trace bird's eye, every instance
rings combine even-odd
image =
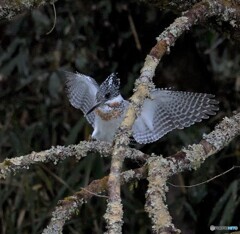
[[[110,98],[110,92],[109,92],[105,94],[105,98],[108,99]]]

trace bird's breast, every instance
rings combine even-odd
[[[118,118],[120,117],[122,113],[121,108],[120,109],[121,104],[117,102],[114,102],[107,104],[107,106],[102,108],[103,107],[96,108],[95,112],[102,120],[107,121]]]

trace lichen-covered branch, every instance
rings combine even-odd
[[[172,219],[169,213],[168,208],[166,202],[166,192],[169,190],[166,184],[169,174],[169,168],[162,164],[162,157],[151,157],[148,161],[148,189],[146,195],[146,201],[145,208],[149,215],[152,221],[153,225],[152,227],[153,233],[180,233],[180,230],[176,229],[172,222]]]
[[[107,223],[107,233],[117,234],[122,232],[122,219],[123,213],[120,192],[120,178],[121,170],[124,159],[124,148],[129,144],[129,137],[131,134],[131,129],[145,99],[148,97],[150,92],[154,87],[152,80],[155,73],[155,70],[160,60],[165,53],[170,51],[170,46],[173,46],[178,37],[180,36],[193,25],[204,19],[208,16],[207,12],[208,8],[206,4],[202,3],[203,4],[197,4],[183,16],[175,20],[157,39],[158,41],[147,56],[139,78],[135,81],[135,91],[133,95],[130,99],[131,102],[128,109],[125,117],[115,138],[116,139],[113,150],[111,167],[108,184],[109,188],[109,201],[107,205],[107,210],[105,216]]]
[[[108,181],[109,199],[107,206],[107,209],[105,214],[104,217],[107,223],[107,233],[110,234],[114,234],[114,233],[118,234],[122,233],[122,226],[123,222],[122,220],[123,216],[123,212],[121,200],[120,181],[120,175],[124,159],[124,155],[123,151],[122,146],[118,145],[119,146],[115,147],[112,155],[111,167]]]
[[[136,179],[146,178],[146,174],[149,167],[149,180],[152,181],[147,193],[147,200],[146,209],[149,213],[153,212],[157,213],[149,215],[155,220],[159,213],[148,207],[151,201],[158,201],[151,198],[151,194],[150,191],[154,191],[154,188],[158,189],[155,195],[161,193],[161,197],[159,203],[163,203],[163,208],[166,209],[166,206],[164,202],[164,194],[167,190],[165,182],[169,176],[184,171],[198,168],[204,161],[207,157],[217,152],[231,142],[235,137],[240,135],[240,112],[229,118],[225,117],[221,123],[216,126],[214,131],[204,136],[202,141],[198,144],[193,145],[188,147],[182,151],[166,158],[156,157],[148,161],[148,165],[146,164],[142,167],[134,170],[130,170],[122,173],[120,182],[123,183]],[[39,162],[45,163],[48,162],[56,162],[63,160],[68,157],[76,157],[78,160],[86,156],[89,151],[94,152],[98,152],[102,155],[109,156],[112,150],[109,144],[102,142],[88,142],[84,141],[79,143],[79,145],[72,145],[65,147],[61,146],[53,147],[48,150],[40,152],[32,152],[31,154],[10,159],[7,159],[0,164],[1,174],[1,178],[5,177],[11,173],[26,169]],[[66,198],[65,200],[61,201],[53,213],[51,221],[49,225],[45,230],[45,233],[61,233],[62,228],[66,221],[79,210],[82,203],[88,201],[95,194],[104,194],[107,190],[107,182],[110,177],[104,177],[103,179],[94,181],[88,186],[72,196]],[[129,148],[125,148],[124,156],[134,159],[141,159],[148,158],[151,157],[135,149]],[[166,221],[166,225],[163,225],[163,230],[173,230],[174,225]],[[153,161],[161,163],[161,167],[157,166],[157,172],[151,161]],[[154,229],[160,226],[155,224],[154,224]],[[159,187],[163,189],[163,191],[159,191]],[[155,186],[157,181],[159,186]],[[163,175],[162,177],[163,172],[168,172]],[[154,175],[156,175],[156,180],[154,179]],[[157,177],[161,176],[161,180]],[[167,220],[172,220],[168,218]]]
[[[215,129],[212,133],[205,135],[200,143],[189,146],[176,154],[166,158],[160,157],[154,157],[150,158],[145,166],[141,168],[122,173],[122,167],[125,157],[138,157],[143,158],[148,156],[136,150],[128,148],[129,138],[133,124],[141,110],[141,107],[145,99],[149,97],[149,93],[154,87],[152,80],[156,69],[163,55],[170,52],[170,48],[183,33],[198,23],[210,19],[216,19],[216,25],[218,22],[226,22],[235,38],[240,37],[240,17],[239,4],[232,1],[221,0],[187,1],[174,0],[170,1],[162,0],[163,1],[151,0],[151,2],[161,2],[165,5],[171,6],[171,3],[176,3],[180,11],[187,10],[178,18],[162,33],[157,38],[157,42],[145,59],[145,63],[140,73],[140,77],[136,80],[134,93],[130,100],[130,104],[125,117],[116,135],[113,146],[102,142],[82,142],[78,145],[74,145],[65,147],[59,146],[38,153],[34,152],[28,155],[22,156],[17,158],[7,159],[0,163],[0,178],[4,178],[11,173],[28,168],[32,165],[41,162],[53,162],[55,163],[68,157],[74,156],[78,159],[86,156],[89,151],[94,152],[98,152],[102,155],[107,156],[112,155],[112,162],[109,176],[99,180],[94,181],[88,186],[72,196],[61,201],[53,213],[51,221],[43,233],[61,233],[64,224],[79,208],[82,204],[88,200],[95,194],[99,194],[106,193],[108,187],[108,202],[105,217],[107,224],[107,233],[122,234],[123,213],[120,187],[122,183],[127,182],[132,179],[139,179],[145,177],[148,169],[149,171],[148,176],[149,184],[146,203],[145,207],[153,223],[153,230],[157,233],[161,232],[170,233],[177,233],[179,232],[172,223],[172,219],[168,211],[165,200],[165,195],[167,191],[166,183],[169,176],[185,170],[190,170],[198,168],[205,160],[209,156],[217,152],[227,145],[232,139],[240,134],[240,118],[239,113],[231,118],[225,118]],[[17,14],[27,9],[31,9],[47,3],[52,3],[56,0],[44,1],[41,0],[37,1],[26,0],[14,1],[5,0],[0,2],[0,19],[6,18],[10,19]]]
[[[176,154],[166,158],[160,157],[148,158],[148,166],[149,170],[148,177],[149,185],[146,198],[146,203],[145,208],[148,213],[153,223],[153,229],[155,233],[179,233],[172,223],[172,219],[165,203],[165,195],[168,190],[166,183],[167,180],[171,175],[179,173],[183,171],[195,169],[199,168],[202,163],[210,156],[219,151],[231,142],[235,137],[240,135],[240,113],[238,113],[230,118],[225,117],[222,122],[215,127],[215,130],[208,134],[203,136],[203,140],[198,144],[191,145]]]
[[[191,145],[174,155],[164,158],[161,156],[154,156],[148,159],[147,164],[135,170],[131,170],[121,173],[121,184],[129,182],[133,180],[139,180],[147,177],[147,171],[148,173],[149,187],[146,196],[147,199],[145,207],[153,222],[153,231],[161,230],[167,233],[178,233],[179,231],[173,226],[172,219],[165,203],[165,194],[167,191],[166,181],[171,175],[179,173],[183,171],[195,169],[199,167],[204,162],[207,157],[216,153],[232,141],[236,137],[240,135],[240,112],[229,118],[225,117],[215,128],[212,132],[204,136],[202,141],[198,144]],[[48,226],[43,232],[52,234],[61,233],[64,224],[68,220],[80,209],[81,205],[91,199],[95,195],[102,195],[107,193],[107,182],[110,177],[106,176],[99,180],[95,180],[86,187],[72,196],[66,198],[59,202],[55,210],[52,214],[51,220]],[[126,151],[127,156],[133,158],[151,157],[137,150],[127,148]]]
[[[221,32],[226,35],[226,34],[234,40],[240,41],[240,1],[232,0],[206,0],[202,1],[198,0],[188,0],[184,1],[180,0],[143,0],[147,3],[159,7],[160,9],[171,10],[177,13],[181,13],[193,7],[193,5],[201,2],[201,4],[203,3],[211,9],[211,15],[214,15],[214,18],[210,18],[208,22],[211,22],[211,26],[215,29]]]
[[[140,0],[146,3],[157,7],[161,9],[161,10],[168,9],[173,11],[177,13],[184,11],[190,8],[195,4],[201,1],[199,0],[184,0],[186,1],[178,0]]]
[[[161,59],[165,54],[170,52],[170,47],[174,45],[176,40],[186,31],[190,29],[194,25],[201,21],[205,20],[208,17],[213,13],[209,13],[210,8],[204,1],[195,5],[188,11],[183,14],[183,16],[178,18],[167,28],[157,37],[157,41],[156,45],[152,48],[150,52],[147,56],[139,78],[135,81],[135,91],[133,95],[130,99],[132,104],[129,107],[120,129],[121,134],[125,133],[128,137],[130,135],[130,131],[138,113],[139,113],[144,100],[149,96],[149,92],[154,88],[154,84],[152,83],[152,79],[155,73],[155,70]]]
[[[9,174],[18,172],[20,170],[27,169],[31,166],[37,163],[43,163],[52,162],[55,164],[69,157],[76,157],[79,161],[83,157],[87,156],[87,152],[98,152],[104,155],[109,156],[110,152],[109,147],[110,149],[110,144],[103,142],[92,142],[82,141],[78,145],[60,146],[52,147],[51,149],[39,152],[33,152],[27,155],[6,159],[0,164],[0,178],[6,178]]]
[[[110,177],[106,176],[101,179],[92,181],[88,186],[71,196],[65,198],[64,200],[60,201],[52,214],[51,220],[47,227],[44,229],[43,234],[57,234],[62,233],[63,227],[66,221],[70,219],[74,214],[78,212],[82,204],[88,201],[94,196],[106,194],[107,190],[107,183],[109,178]],[[139,180],[146,177],[146,165],[142,167],[134,170],[125,171],[121,175],[121,183],[128,183],[135,180]]]
[[[10,19],[18,14],[22,13],[24,11],[39,7],[46,4],[52,4],[58,0],[1,0],[0,3],[0,20],[5,19]]]
[[[236,137],[240,135],[240,112],[234,115],[230,118],[226,117],[219,123],[211,133],[205,134],[199,144],[195,144],[191,145],[179,152],[172,156],[168,157],[166,162],[170,170],[169,176],[188,170],[196,169],[210,156],[218,152],[225,147]]]
[[[0,179],[5,178],[12,173],[16,173],[21,170],[28,169],[33,165],[39,163],[43,163],[52,162],[56,165],[60,160],[60,162],[69,157],[74,157],[78,160],[86,156],[88,152],[97,152],[104,156],[111,156],[112,150],[110,143],[99,141],[83,141],[76,145],[62,146],[51,147],[51,149],[39,152],[31,152],[30,154],[13,158],[8,158],[4,160],[4,161],[0,163]],[[125,157],[139,160],[144,161],[147,159],[148,155],[146,155],[140,151],[136,150],[132,148],[125,148]]]

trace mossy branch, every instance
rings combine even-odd
[[[80,208],[82,204],[87,202],[94,196],[103,195],[107,193],[107,183],[109,179],[109,176],[106,176],[101,179],[92,181],[88,186],[76,193],[71,196],[67,197],[63,200],[59,201],[57,206],[52,214],[51,220],[48,226],[44,229],[43,234],[57,234],[62,233],[63,227],[66,221],[70,219],[74,214],[78,213]],[[126,171],[121,174],[121,183],[129,183],[136,180],[139,180],[146,177],[146,166],[133,170]]]
[[[121,184],[135,180],[146,178],[149,169],[149,188],[147,194],[147,202],[145,206],[153,222],[153,229],[169,231],[178,231],[171,222],[171,218],[166,207],[164,196],[167,191],[166,182],[170,176],[187,170],[197,169],[205,160],[209,156],[216,153],[226,146],[236,137],[240,135],[240,112],[229,118],[225,117],[221,123],[217,125],[211,133],[204,135],[202,141],[198,144],[191,145],[174,155],[164,158],[156,156],[152,157],[137,150],[129,147],[125,148],[125,156],[129,158],[142,160],[150,158],[144,166],[134,170],[130,170],[120,174]],[[1,177],[4,178],[11,173],[15,173],[21,170],[27,169],[31,166],[40,162],[43,163],[52,162],[56,163],[70,157],[74,157],[78,160],[87,155],[87,152],[98,152],[103,156],[111,156],[112,149],[109,144],[102,142],[88,142],[84,141],[76,145],[72,145],[65,147],[61,146],[53,147],[48,150],[40,152],[33,152],[27,155],[5,160],[0,164],[1,172]],[[94,181],[86,187],[72,196],[66,198],[62,201],[60,201],[52,215],[52,219],[44,233],[60,233],[66,221],[70,219],[79,209],[83,203],[87,202],[94,195],[107,193],[107,183],[109,176]],[[165,219],[161,219],[161,223],[157,222],[156,217],[164,215]],[[161,195],[157,200],[153,198],[160,193]],[[159,214],[159,207],[164,207],[160,211],[165,213]],[[162,183],[158,180],[160,176]],[[160,167],[155,165],[160,163]],[[158,182],[156,185],[156,178]],[[152,204],[154,201],[154,207]]]
[[[152,81],[156,68],[160,61],[163,55],[170,51],[170,47],[174,45],[175,41],[187,30],[188,30],[194,25],[208,17],[210,14],[208,5],[202,2],[202,3],[194,5],[184,16],[177,18],[164,32],[159,35],[157,44],[153,47],[147,56],[139,78],[135,81],[135,91],[133,95],[130,99],[130,104],[123,121],[115,138],[115,143],[113,149],[111,167],[108,184],[109,188],[109,199],[105,216],[104,216],[107,222],[107,233],[117,234],[122,232],[122,228],[123,220],[122,222],[123,213],[120,192],[120,177],[122,166],[124,159],[124,148],[128,145],[132,127],[134,122],[141,110],[144,100],[148,97],[150,92],[155,87]]]
[[[146,172],[149,171],[148,175],[149,185],[147,193],[147,201],[145,207],[153,223],[153,230],[157,233],[161,232],[170,233],[175,233],[179,232],[172,223],[172,220],[165,203],[165,195],[167,191],[166,180],[172,175],[180,172],[186,170],[196,169],[204,162],[206,158],[222,149],[235,137],[240,135],[240,115],[239,113],[231,118],[225,118],[215,129],[212,133],[204,136],[202,141],[198,144],[190,146],[180,152],[165,159],[161,157],[153,157],[149,158],[146,165],[141,168],[122,173],[122,167],[125,157],[151,157],[136,150],[128,148],[129,138],[133,124],[141,110],[141,106],[149,94],[154,85],[152,81],[156,69],[163,55],[170,52],[170,48],[180,36],[194,25],[213,17],[223,22],[227,22],[233,31],[236,38],[239,34],[240,23],[239,4],[233,4],[234,1],[216,0],[206,0],[202,1],[187,1],[192,8],[184,8],[186,11],[178,18],[162,33],[158,36],[156,45],[151,50],[147,56],[139,77],[135,83],[135,91],[133,95],[130,99],[130,104],[125,117],[116,135],[113,146],[102,142],[81,142],[77,145],[62,147],[58,146],[38,153],[34,152],[28,155],[23,156],[6,160],[0,164],[0,177],[4,178],[11,173],[24,169],[28,169],[32,165],[39,162],[53,162],[55,163],[68,157],[75,156],[78,160],[86,156],[89,151],[94,152],[98,152],[102,155],[107,156],[113,155],[109,177],[94,181],[84,189],[60,202],[53,214],[50,224],[44,231],[44,233],[61,233],[64,223],[78,210],[80,206],[95,194],[104,193],[108,190],[108,196],[109,200],[105,217],[107,224],[107,232],[117,234],[122,232],[123,217],[123,212],[120,191],[121,184],[127,182],[132,179],[138,179],[146,177]],[[0,3],[0,19],[6,18],[10,19],[17,14],[27,9],[31,9],[47,3],[52,3],[55,1],[9,1],[5,0]],[[167,2],[178,3],[185,1],[174,0],[170,1],[157,1],[167,5]],[[181,5],[177,6],[181,9]]]
[[[236,137],[240,135],[240,112],[229,118],[225,117],[215,128],[213,131],[203,137],[199,144],[191,145],[179,152],[166,158],[155,155],[152,156],[144,154],[140,151],[132,149],[126,151],[127,155],[134,158],[138,157],[142,158],[144,157],[148,158],[147,163],[143,166],[134,170],[129,170],[120,174],[121,184],[128,183],[132,181],[143,179],[147,177],[149,184],[148,190],[146,194],[146,201],[145,208],[153,222],[153,230],[157,233],[179,233],[179,230],[175,228],[165,202],[165,195],[168,190],[166,182],[170,176],[185,171],[199,168],[204,161],[210,156],[218,152],[225,147]],[[61,232],[66,221],[70,219],[74,214],[78,213],[82,204],[87,202],[95,195],[103,195],[107,194],[107,182],[109,179],[108,175],[99,180],[94,180],[85,188],[59,202],[52,215],[51,221],[48,226],[43,232],[46,233],[56,234]]]
[[[175,228],[174,224],[172,223],[172,219],[165,203],[165,196],[168,189],[166,182],[169,177],[180,172],[194,169],[195,170],[201,166],[208,157],[218,152],[232,141],[236,137],[240,135],[240,112],[229,118],[225,117],[221,123],[217,125],[211,133],[204,135],[200,143],[198,144],[191,145],[176,154],[166,158],[160,157],[152,157],[147,160],[149,170],[148,177],[149,184],[146,196],[146,203],[145,208],[148,213],[153,223],[153,229],[154,233],[179,233],[179,230]]]
[[[51,162],[55,164],[64,160],[70,157],[74,157],[78,160],[83,159],[81,158],[86,157],[88,152],[96,152],[100,153],[103,157],[111,156],[112,150],[111,145],[108,143],[100,141],[82,141],[78,145],[60,146],[52,147],[51,149],[39,152],[34,152],[34,151],[27,155],[10,158],[6,158],[3,162],[0,163],[0,179],[4,179],[11,174],[19,173],[19,171],[28,169],[32,166],[39,163],[46,163]],[[142,161],[146,159],[148,155],[146,155],[140,151],[136,150],[132,148],[126,148],[125,151],[125,157],[133,159],[137,159]]]
[[[240,41],[240,1],[232,0],[206,0],[202,1],[198,0],[188,0],[184,1],[180,0],[140,0],[152,5],[158,7],[163,10],[170,10],[178,14],[188,10],[192,8],[194,4],[201,3],[208,5],[211,10],[211,15],[215,17],[208,17],[207,26],[211,25],[212,28],[218,31],[222,34],[226,35],[232,39],[238,42]]]

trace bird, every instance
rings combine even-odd
[[[140,113],[136,119],[132,127],[132,136],[137,143],[144,144],[155,142],[174,129],[182,129],[190,126],[197,122],[200,122],[204,119],[208,119],[210,115],[215,115],[218,110],[218,101],[214,99],[215,95],[204,93],[198,93],[182,91],[174,91],[170,89],[162,88],[154,88],[150,93],[149,97],[145,99]],[[93,131],[91,138],[96,140],[108,142],[113,142],[114,136],[124,117],[130,103],[121,96],[120,89],[120,80],[115,72],[110,74],[103,83],[99,86],[95,80],[89,76],[79,73],[75,73],[64,71],[66,79],[66,90],[68,98],[72,106],[81,110],[84,114],[87,120],[93,126]]]

